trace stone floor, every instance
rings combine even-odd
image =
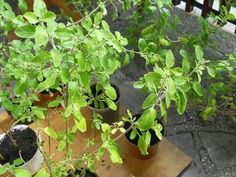
[[[165,135],[169,140],[175,144],[187,154],[192,157],[193,160],[189,167],[179,176],[182,177],[236,177],[236,126],[231,123],[227,118],[221,117],[214,117],[204,124],[200,122],[198,116],[193,108],[188,108],[188,110],[184,115],[180,116],[176,113],[174,109],[170,109],[168,113],[168,121]],[[121,88],[121,102],[134,111],[140,111],[142,102],[145,98],[139,91],[133,88],[132,84],[141,75],[146,71],[142,66],[143,61],[138,60],[131,61],[131,64],[124,69],[116,73],[112,77],[112,82],[116,83]],[[236,37],[222,31],[222,32],[213,35],[212,39],[220,43],[216,50],[208,49],[205,52],[208,57],[221,57],[226,53],[236,51]],[[178,28],[180,33],[187,30],[190,34],[194,34],[198,33],[196,24],[192,21],[196,21],[196,17],[190,16],[181,10],[175,9],[174,14],[179,16],[184,21]],[[118,21],[112,24],[113,29],[117,29],[120,31],[127,31],[127,23],[126,19],[121,17]]]

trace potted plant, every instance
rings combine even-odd
[[[59,149],[66,152],[67,158],[69,154],[69,144],[73,144],[74,138],[78,131],[83,132],[87,130],[86,118],[82,114],[81,110],[88,105],[91,92],[90,85],[94,79],[104,87],[109,106],[114,104],[114,100],[117,95],[109,81],[110,75],[122,65],[124,59],[129,57],[124,47],[127,45],[127,40],[117,31],[114,35],[110,30],[109,26],[103,19],[103,11],[99,12],[95,11],[77,22],[70,21],[65,24],[56,21],[56,15],[46,9],[46,6],[42,0],[35,0],[34,11],[9,18],[5,16],[5,12],[13,13],[7,4],[2,1],[3,5],[0,14],[0,18],[4,20],[1,25],[5,30],[5,36],[10,30],[15,29],[16,35],[22,40],[5,41],[1,47],[0,61],[1,65],[1,82],[0,100],[1,106],[12,112],[20,105],[25,112],[18,111],[14,115],[14,119],[32,118],[35,122],[39,119],[45,119],[50,117],[45,109],[39,105],[33,104],[39,100],[39,93],[48,90],[55,89],[61,93],[56,99],[49,102],[47,107],[57,107],[61,105],[60,113],[65,124],[65,130],[55,131],[56,127],[52,127],[48,120],[48,126],[43,129],[48,136],[59,141]],[[98,127],[104,130],[103,143],[102,152],[106,149],[109,151],[113,162],[121,163],[118,150],[120,150],[110,137],[110,129],[102,127],[100,122]],[[101,3],[96,10],[100,10]],[[12,28],[6,28],[9,24]],[[21,116],[23,112],[26,116]],[[16,97],[16,100],[11,98]],[[14,104],[17,99],[17,104]]]
[[[156,155],[158,149],[159,143],[162,139],[162,137],[164,133],[164,127],[162,123],[157,119],[156,110],[152,108],[151,108],[144,111],[143,114],[137,114],[132,116],[132,115],[129,110],[128,113],[129,118],[124,118],[125,122],[124,127],[126,129],[126,133],[125,135],[126,139],[129,144],[130,152],[139,158],[144,159],[150,158]]]
[[[197,101],[195,105],[205,103],[207,108],[200,114],[206,120],[209,115],[215,114],[217,105],[216,100],[217,94],[222,95],[222,86],[217,79],[219,79],[223,82],[226,73],[230,77],[229,82],[232,81],[232,72],[236,62],[232,62],[234,57],[231,54],[231,59],[219,60],[205,59],[204,56],[203,47],[207,46],[210,29],[207,22],[203,19],[199,19],[201,28],[199,36],[189,38],[185,35],[180,37],[175,41],[168,38],[168,29],[162,28],[169,25],[168,19],[170,14],[162,11],[161,20],[152,23],[141,31],[141,37],[138,42],[139,52],[134,52],[138,55],[145,59],[147,72],[136,82],[134,83],[134,87],[142,90],[148,94],[142,105],[143,113],[137,121],[129,112],[129,119],[124,120],[129,122],[125,128],[130,132],[125,136],[131,140],[137,137],[133,144],[137,144],[142,154],[148,154],[148,147],[150,147],[150,133],[145,136],[144,130],[156,129],[158,120],[156,114],[163,123],[167,122],[167,110],[171,105],[172,101],[174,103],[178,113],[183,114],[187,108],[187,102]],[[174,54],[170,48],[176,44],[182,48],[179,52],[180,59],[176,60],[175,57],[176,53]],[[207,87],[214,96],[206,100],[209,95],[206,91]],[[162,135],[160,133],[164,124],[159,126],[157,137]],[[231,90],[229,84],[228,91]],[[223,103],[227,105],[227,101]],[[231,95],[229,91],[227,94]],[[208,83],[207,85],[204,81]]]
[[[91,117],[96,117],[101,116],[100,118],[103,122],[111,124],[115,122],[119,122],[120,118],[119,110],[120,106],[120,92],[118,86],[112,84],[104,87],[102,84],[96,83],[90,86],[91,90],[91,91],[89,95],[88,94],[89,98],[88,104],[89,103],[88,107],[90,111],[90,114],[94,116]]]
[[[1,165],[5,165],[0,167],[1,171],[1,174],[10,169],[14,171],[10,171],[15,174],[19,173],[19,169],[20,169],[24,172],[33,175],[40,169],[42,164],[44,160],[44,158],[41,152],[40,146],[40,142],[38,134],[33,130],[29,127],[25,125],[16,125],[11,128],[8,132],[1,135],[0,145],[0,159]]]

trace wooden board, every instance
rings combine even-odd
[[[101,177],[112,177],[110,176],[119,177],[175,177],[179,175],[191,162],[191,158],[179,149],[165,138],[161,142],[159,146],[158,153],[153,157],[149,159],[143,160],[133,156],[128,149],[128,144],[123,136],[119,141],[121,149],[121,155],[124,161],[123,165],[116,165],[111,162],[107,153],[102,162],[98,162],[96,165],[96,173]],[[83,109],[83,114],[87,119],[88,129],[86,133],[78,133],[75,139],[75,143],[70,147],[76,156],[78,156],[84,152],[93,152],[96,150],[97,146],[88,149],[86,146],[86,138],[94,138],[97,145],[101,144],[100,136],[100,132],[97,131],[95,132],[91,125],[91,120],[89,117],[89,113],[87,109]],[[62,131],[65,130],[65,123],[62,118],[60,114],[60,109],[56,110],[49,110],[47,120],[50,116],[50,127],[51,127],[58,131]],[[57,141],[50,139],[51,149],[51,154],[55,160],[59,160],[64,157],[64,153],[56,150],[58,143]],[[49,122],[46,120],[44,120],[30,125],[30,127],[35,129],[39,131],[43,128],[47,126]],[[49,138],[45,134],[41,132],[40,135],[44,143],[43,149],[47,152],[49,152]],[[6,131],[10,124],[10,119],[8,119],[8,123],[4,122],[0,122],[0,128]],[[6,121],[6,113],[0,114],[0,121],[4,118],[1,118],[5,116],[4,120]],[[73,119],[71,119],[69,123],[70,128],[73,124]]]
[[[110,176],[119,177],[175,177],[179,175],[191,162],[191,158],[188,156],[165,138],[161,142],[157,153],[154,157],[147,159],[143,160],[133,156],[130,152],[127,146],[129,146],[126,141],[124,137],[120,142],[121,152],[124,162],[122,165],[115,165],[110,162],[110,160],[107,161],[101,166],[97,169],[97,173],[102,177],[112,177]]]

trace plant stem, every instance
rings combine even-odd
[[[65,123],[66,138],[66,156],[69,157],[69,151],[68,136],[68,127],[69,129],[68,124],[68,118],[66,118]],[[65,110],[68,106],[68,85],[63,84],[63,93],[64,97],[63,95],[64,98]]]

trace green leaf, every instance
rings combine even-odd
[[[86,17],[81,23],[84,28],[88,31],[89,31],[92,26],[92,21],[90,17]]]
[[[166,107],[169,108],[171,103],[171,97],[169,93],[170,92],[167,92],[165,97]]]
[[[162,117],[166,118],[167,114],[164,103],[162,101],[160,104],[161,117]]]
[[[44,127],[44,132],[49,136],[54,139],[57,139],[58,137],[58,136],[54,129],[50,128],[51,127],[46,127],[45,129]]]
[[[55,73],[53,73],[49,76],[47,77],[45,81],[40,83],[37,88],[38,92],[42,92],[42,91],[47,89],[53,86],[54,85],[57,78],[57,74]]]
[[[34,177],[49,177],[49,175],[45,168],[41,168]]]
[[[56,18],[56,17],[55,13],[48,11],[43,15],[43,21],[48,22],[54,21]]]
[[[22,79],[16,82],[14,88],[14,93],[16,96],[20,96],[21,95],[25,92],[28,87],[28,80],[24,78],[22,78]]]
[[[190,63],[188,58],[183,58],[182,65],[183,70],[186,74],[187,73],[190,71]]]
[[[176,85],[180,86],[178,85],[183,85],[187,82],[187,78],[184,76],[176,76],[178,77],[174,77],[174,81],[176,84]]]
[[[71,35],[71,31],[66,28],[60,28],[56,29],[55,33],[57,38],[61,40],[62,40],[71,39],[69,38],[73,35]]]
[[[199,96],[203,96],[204,94],[204,89],[199,82],[195,81],[194,83],[193,81],[193,87],[195,91]]]
[[[150,144],[151,140],[151,134],[148,130],[145,134],[145,141],[147,148]]]
[[[105,152],[105,148],[104,147],[100,147],[98,150],[97,155],[98,159],[100,160],[103,156]]]
[[[173,78],[169,78],[168,81],[167,85],[168,83],[168,92],[171,94],[169,95],[174,95],[176,92],[176,86],[173,80],[171,79]]]
[[[99,25],[102,21],[103,17],[103,13],[101,12],[99,12],[95,15],[94,20],[94,24]]]
[[[31,25],[24,25],[26,26],[21,26],[17,28],[15,32],[18,37],[25,38],[34,38],[35,36],[35,27]]]
[[[146,74],[145,73],[144,77],[147,83],[151,84],[152,85],[159,85],[160,84],[161,76],[160,74],[154,72],[150,72]]]
[[[38,43],[38,46],[45,46],[48,42],[48,36],[46,28],[45,28],[41,26],[37,26],[36,28],[35,35],[35,41],[37,45]]]
[[[209,106],[210,107],[206,107],[204,111],[200,113],[200,115],[203,120],[207,121],[210,116],[214,114],[216,110],[215,107]]]
[[[171,50],[168,50],[166,53],[166,66],[169,68],[173,67],[175,63],[175,59],[173,54]]]
[[[109,152],[110,156],[111,159],[113,163],[120,164],[124,163],[123,162],[121,157],[120,156],[119,150],[119,146],[116,144],[112,142],[110,143],[109,144],[107,148]]]
[[[197,45],[196,44],[195,49],[196,58],[200,61],[203,59],[203,51],[201,47]]]
[[[81,72],[79,78],[80,84],[86,88],[88,88],[90,83],[91,76],[90,73],[86,72]]]
[[[181,50],[180,53],[181,54],[183,58],[182,63],[182,68],[185,73],[188,73],[190,70],[190,66],[191,68],[188,54],[185,50]]]
[[[54,100],[50,102],[49,101],[48,106],[50,108],[54,108],[60,105],[61,102],[58,100]]]
[[[106,98],[106,102],[109,108],[115,111],[117,110],[117,105],[113,102],[115,101],[110,100],[112,99]]]
[[[2,175],[6,173],[7,171],[7,170],[4,166],[0,166],[0,175]]]
[[[15,171],[15,177],[31,177],[31,175],[27,170],[19,168],[18,167]]]
[[[151,129],[155,123],[156,116],[157,116],[156,114],[156,110],[154,108],[150,108],[146,110],[145,110],[142,115],[138,120],[137,123],[138,123],[138,127],[139,129],[144,131],[147,130]]]
[[[111,132],[111,126],[110,125],[106,123],[102,123],[101,127],[103,132],[106,133],[104,132],[109,132],[107,133]]]
[[[39,17],[42,17],[45,13],[47,10],[45,2],[42,0],[34,0],[33,9],[34,13]]]
[[[70,80],[70,76],[69,72],[67,68],[61,68],[60,71],[60,76],[63,83],[68,83]]]
[[[157,95],[155,93],[151,93],[145,100],[142,105],[142,108],[145,109],[152,106],[156,103],[157,99]]]
[[[103,27],[105,31],[110,32],[110,28],[107,22],[103,20],[102,23],[102,27]]]
[[[161,124],[157,124],[153,129],[155,132],[155,133],[159,140],[162,140],[163,136],[161,132],[163,128]]]
[[[62,152],[62,150],[63,152],[66,146],[66,141],[62,140],[59,142],[59,144],[57,148],[58,150]]]
[[[140,38],[138,42],[139,51],[140,49],[141,51],[145,49],[147,45],[146,41],[144,40],[146,39]]]
[[[172,70],[171,70],[174,75],[177,76],[182,76],[183,74],[183,69],[179,67],[176,67]]]
[[[14,106],[11,101],[7,100],[5,100],[1,102],[3,108],[9,111],[13,111],[14,110]]]
[[[165,76],[165,74],[162,68],[160,67],[156,64],[155,65],[153,69],[154,71],[155,72],[159,74],[163,77]]]
[[[132,129],[130,136],[131,141],[133,139],[137,136],[137,130],[136,129]]]
[[[72,105],[67,105],[69,106],[65,109],[64,116],[68,118],[71,114],[73,110],[72,109]]]
[[[185,92],[181,91],[180,90],[177,94],[177,110],[180,115],[183,114],[186,109],[187,103],[187,96]]]
[[[75,119],[73,120],[75,120],[75,124],[79,131],[84,132],[87,130],[86,120],[85,119],[81,113],[79,108],[79,110],[78,110],[74,108],[75,112],[74,110]]]
[[[143,80],[139,80],[141,81],[138,81],[133,84],[134,88],[141,89],[145,86],[145,82],[144,84]]]
[[[28,7],[26,1],[24,0],[18,0],[18,6],[20,10],[20,11],[24,13],[28,11]]]
[[[215,68],[208,66],[210,67],[207,67],[208,74],[212,77],[215,77],[216,76],[216,72]]]
[[[117,94],[115,89],[111,86],[110,85],[106,87],[105,86],[105,91],[106,97],[107,95],[110,99],[115,100],[117,98]]]
[[[147,151],[148,147],[145,140],[144,136],[140,136],[138,142],[138,146],[140,150],[142,155],[146,155],[149,153]]]
[[[53,63],[55,67],[59,67],[61,64],[62,60],[62,56],[59,50],[55,49],[52,49],[51,52],[50,51],[53,61]]]
[[[23,16],[27,19],[29,23],[34,24],[38,23],[39,20],[38,19],[36,15],[32,12],[28,12],[23,15]]]
[[[42,108],[34,107],[30,108],[32,109],[32,113],[38,118],[40,119],[44,119],[45,117],[44,113]]]
[[[85,58],[83,52],[79,51],[75,54],[75,57],[77,60],[78,67],[80,71],[84,71],[86,68],[86,63]]]

